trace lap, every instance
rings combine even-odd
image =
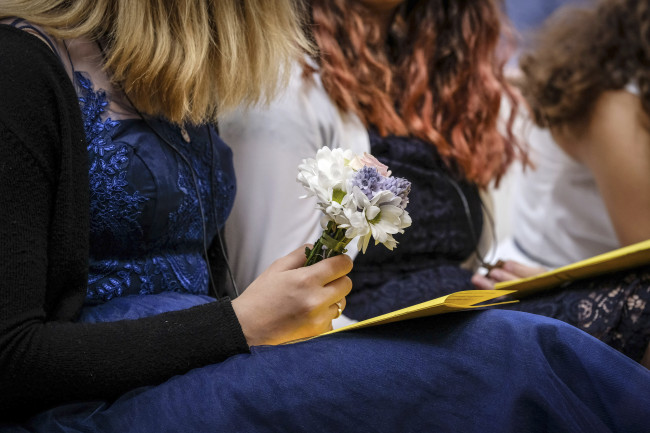
[[[104,402],[69,405],[54,409],[32,419],[28,427],[34,431],[160,431],[315,431],[572,431],[642,431],[647,427],[644,412],[650,405],[650,373],[631,360],[575,328],[554,320],[520,312],[492,310],[443,315],[342,333],[290,345],[255,347],[250,354],[237,355],[220,364],[207,366],[173,378],[158,386],[138,389],[109,404]]]
[[[625,354],[636,361],[640,361],[650,341],[650,266],[646,265],[635,269],[616,272],[596,277],[571,282],[555,290],[540,293],[504,308],[538,314],[564,321],[586,332]]]

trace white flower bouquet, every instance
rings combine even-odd
[[[308,192],[304,197],[315,196],[317,200],[317,208],[324,212],[320,222],[324,230],[314,247],[306,249],[306,267],[326,258],[345,253],[346,247],[352,239],[359,236],[358,247],[365,254],[371,237],[375,239],[375,245],[381,243],[391,250],[399,243],[392,237],[411,225],[411,219],[406,209],[411,185],[408,180],[392,176],[387,167],[370,154],[356,155],[350,150],[336,149],[332,150],[324,146],[317,153],[316,157],[307,159],[300,164],[297,179]]]

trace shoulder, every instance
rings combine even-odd
[[[331,146],[349,148],[356,153],[370,152],[370,145],[368,131],[366,127],[361,120],[355,113],[349,112],[344,112],[336,106],[330,97],[321,80],[321,77],[317,69],[311,76],[303,79],[302,87],[307,94],[315,113],[321,117],[321,123],[325,123],[331,130],[334,138],[329,142]]]
[[[611,91],[605,91],[597,98],[593,106],[590,116],[590,129],[596,131],[602,132],[604,129],[608,129],[623,122],[627,125],[637,124],[640,126],[646,123],[647,115],[643,110],[641,100],[638,95],[631,92],[626,89]]]
[[[647,146],[650,138],[648,126],[650,125],[648,116],[643,109],[641,101],[639,97],[625,90],[603,92],[596,100],[590,114],[586,134],[587,141],[590,147],[595,147],[626,146]]]
[[[341,113],[329,97],[321,82],[318,72],[305,75],[301,62],[294,62],[289,81],[284,89],[271,101],[266,105],[261,104],[253,107],[239,109],[220,118],[219,127],[226,141],[234,147],[239,147],[261,141],[265,143],[273,142],[276,146],[285,147],[294,153],[299,145],[303,155],[310,155],[322,146],[339,147],[350,139],[364,143],[360,146],[349,145],[345,147],[360,147],[365,151],[369,145],[365,128],[355,116]]]
[[[317,122],[330,117],[334,111],[320,83],[317,74],[305,75],[299,62],[293,62],[289,79],[286,83],[279,83],[282,87],[274,98],[266,103],[262,103],[249,107],[242,107],[233,112],[223,116],[220,120],[220,126],[246,122],[248,127],[258,123],[275,125],[276,130],[283,126],[291,127],[294,132],[301,132],[305,130],[311,130]],[[313,116],[314,112],[318,113],[318,117]]]
[[[630,146],[647,145],[647,141],[650,140],[650,118],[643,109],[640,98],[627,90],[622,89],[602,92],[595,100],[584,121],[568,124],[558,129],[553,130],[553,136],[565,151],[574,158],[583,162],[609,148],[621,150],[621,146],[626,147]]]
[[[71,82],[60,60],[45,42],[33,35],[8,25],[0,25],[0,91],[0,126],[8,130],[33,153],[43,155],[59,148],[63,136],[69,136],[71,125],[79,127],[80,123],[75,124],[75,119],[80,117],[77,97]]]

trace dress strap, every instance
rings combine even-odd
[[[61,56],[56,46],[53,42],[51,38],[47,35],[40,29],[22,18],[18,18],[9,24],[10,25],[16,28],[33,34],[48,44],[52,51],[60,58]]]

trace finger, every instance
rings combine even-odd
[[[346,276],[343,276],[331,282],[324,286],[322,291],[326,305],[332,305],[339,302],[343,299],[349,294],[352,289],[352,282],[350,278]],[[344,304],[341,305],[345,306]]]
[[[471,279],[472,284],[478,288],[481,289],[485,290],[489,290],[494,289],[494,281],[490,279],[485,276],[478,274],[474,274]]]
[[[336,303],[330,306],[329,311],[330,309],[331,315],[331,319],[334,320],[338,318],[343,313],[344,307],[344,302],[345,301],[341,300]],[[340,307],[340,311],[339,313],[339,309]]]
[[[515,280],[522,278],[517,275],[511,273],[501,268],[496,268],[489,272],[487,276],[497,282],[501,282]]]
[[[331,304],[330,309],[336,317],[338,314],[338,309],[341,308],[341,312],[343,312],[346,306],[347,302],[345,296],[338,301],[332,305]]]
[[[506,271],[514,275],[524,278],[535,276],[541,273],[546,272],[546,268],[527,266],[515,261],[508,260],[504,263],[503,268]]]
[[[353,262],[349,256],[344,254],[329,258],[322,261],[302,269],[303,272],[311,274],[320,285],[325,285],[347,275],[352,270]]]
[[[284,271],[296,269],[303,267],[306,261],[305,248],[307,247],[311,247],[310,244],[305,244],[285,256],[278,259],[271,264],[268,269],[279,272]]]

